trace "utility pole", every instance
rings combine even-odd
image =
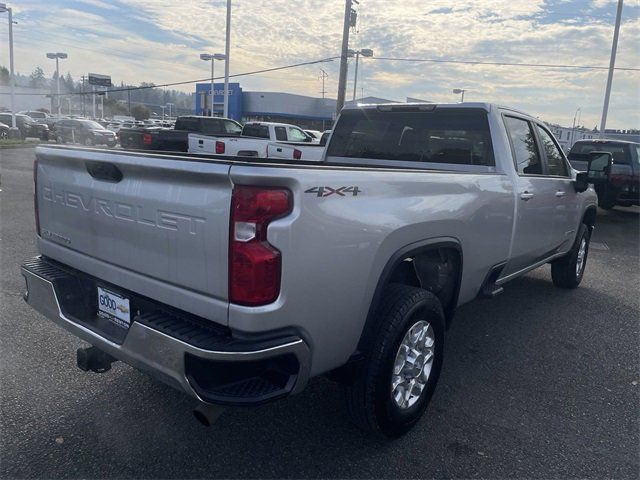
[[[612,45],[611,55],[605,94],[601,123],[600,127],[599,138],[603,138],[605,133],[611,90],[616,57],[618,40],[623,6],[623,0],[618,0],[617,12]]]
[[[346,92],[347,72],[348,51],[349,39],[349,30],[351,25],[352,5],[352,0],[345,0],[345,7],[343,29],[343,33],[341,53],[339,78],[337,99],[336,108],[336,114],[339,114],[344,105]]]
[[[92,113],[94,120],[96,117],[96,105],[95,90],[95,86],[93,86],[92,89],[92,102],[93,106]]]
[[[320,69],[320,78],[322,82],[322,88],[321,92],[323,101],[323,109],[324,107],[324,101],[326,92],[325,87],[325,80],[328,79],[329,75],[328,74],[324,69]],[[324,132],[325,128],[325,120],[322,120],[322,129]]]
[[[14,63],[13,34],[13,25],[12,8],[8,7],[4,3],[0,3],[0,13],[7,12],[8,16],[9,44],[10,70],[10,93],[11,115],[11,128],[13,129],[12,133],[15,133],[16,126],[15,109],[15,86]]]
[[[127,90],[128,98],[128,115],[131,116],[131,90],[129,85]]]
[[[81,91],[82,109],[82,116],[86,116],[85,105],[85,82],[86,76],[82,74],[81,81],[82,79],[81,87]]]
[[[231,0],[227,0],[226,19],[226,32],[225,55],[226,60],[225,63],[224,93],[223,114],[224,118],[228,118],[229,114],[229,76],[230,54],[230,39],[231,17]],[[212,104],[213,107],[213,101]]]
[[[325,89],[325,81],[329,76],[327,72],[323,69],[320,69],[320,78],[322,82],[322,89],[320,93],[322,94],[322,98],[325,99],[326,90]]]

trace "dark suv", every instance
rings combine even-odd
[[[610,209],[617,205],[623,206],[640,205],[640,143],[618,140],[601,139],[603,140],[579,140],[572,146],[568,158],[573,167],[583,171],[587,169],[588,154],[593,151],[604,151],[613,154],[613,164],[609,181],[605,184],[596,185],[596,191],[598,195],[598,205],[604,209]]]
[[[15,114],[16,122],[16,126],[20,132],[20,135],[22,139],[29,137],[37,138],[41,140],[49,140],[49,127],[45,124],[38,124],[29,116],[21,114]],[[2,112],[4,113],[0,113],[0,123],[4,123],[8,126],[12,126],[12,117],[11,113]]]
[[[62,119],[55,124],[55,138],[58,143],[64,143],[68,142],[75,143],[80,143],[87,146],[100,145],[106,145],[113,148],[117,142],[115,133],[105,128],[95,121],[80,119]]]

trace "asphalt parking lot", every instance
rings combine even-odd
[[[547,266],[507,285],[504,294],[492,300],[477,301],[460,309],[448,336],[444,371],[427,415],[413,431],[399,440],[386,442],[368,437],[348,424],[338,386],[323,378],[315,379],[301,395],[255,409],[228,409],[214,427],[207,429],[194,421],[192,400],[121,363],[102,375],[85,373],[75,368],[75,350],[83,343],[30,310],[22,299],[24,283],[19,271],[20,262],[36,254],[34,239],[32,168],[33,148],[0,150],[1,193],[0,392],[0,477],[5,478],[257,478],[345,477],[550,478],[555,477],[638,478],[640,474],[639,368],[640,332],[639,208],[621,208],[608,212],[600,211],[583,284],[574,292],[553,288]]]

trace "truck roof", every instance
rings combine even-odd
[[[400,102],[396,103],[366,104],[360,104],[345,106],[343,110],[368,109],[374,109],[387,110],[391,111],[395,109],[402,110],[412,110],[414,109],[428,111],[436,109],[451,108],[451,109],[462,108],[472,108],[481,109],[490,112],[494,109],[508,110],[529,117],[534,118],[529,114],[512,107],[486,102],[442,103],[412,102],[408,103]]]
[[[609,138],[596,138],[592,139],[581,139],[576,141],[575,143],[618,143],[623,144],[640,145],[640,143],[628,140]]]

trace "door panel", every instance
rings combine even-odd
[[[536,124],[536,129],[540,143],[547,174],[549,175],[547,181],[553,186],[554,200],[552,235],[553,247],[564,252],[570,248],[576,234],[578,209],[577,194],[573,186],[569,173],[568,163],[561,149],[551,134],[541,124]]]
[[[530,122],[524,119],[505,115],[505,122],[511,145],[518,176],[516,180],[516,220],[511,252],[511,258],[503,271],[503,276],[517,272],[545,258],[553,251],[555,234],[553,232],[557,205],[555,193],[557,185],[544,175],[545,171],[536,136]]]

